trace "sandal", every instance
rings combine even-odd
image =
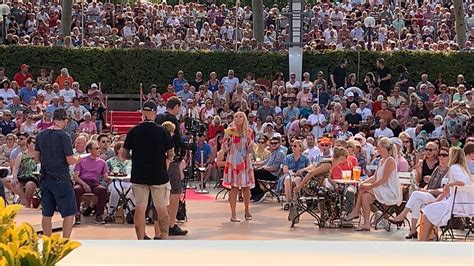
[[[344,223],[345,222],[349,222],[355,219],[358,219],[359,217],[360,216],[353,217],[349,219],[348,218],[347,216],[343,218]]]
[[[354,229],[354,231],[359,232],[366,232],[370,231],[370,228],[358,227],[359,228]]]
[[[250,214],[245,214],[245,220],[249,221],[252,220],[252,215]]]
[[[240,222],[240,219],[236,218],[230,218],[230,221],[233,222]]]
[[[287,202],[285,205],[284,203],[283,209],[284,211],[288,211],[290,206],[289,205]]]

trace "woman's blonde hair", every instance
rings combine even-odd
[[[343,156],[347,157],[348,156],[348,152],[346,148],[338,146],[337,146],[333,148],[333,160],[339,159],[339,158]]]
[[[458,147],[451,147],[449,150],[449,161],[448,166],[450,167],[453,165],[458,164],[463,170],[467,174],[473,179],[472,174],[471,176],[470,172],[465,155],[464,150]]]
[[[378,140],[378,143],[388,151],[389,155],[395,159],[395,161],[397,161],[398,155],[397,150],[395,146],[396,145],[392,143],[389,138],[385,137],[383,137]]]
[[[174,124],[170,121],[166,121],[162,123],[162,126],[166,128],[170,133],[174,133],[176,128],[175,124]]]
[[[242,132],[237,132],[242,136],[246,134],[247,134],[248,124],[248,119],[245,113],[241,111],[239,111],[234,114],[234,120],[237,115],[242,115],[244,117],[244,121],[242,127]],[[236,129],[236,125],[234,121],[233,124]]]

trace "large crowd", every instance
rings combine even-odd
[[[269,189],[260,185],[259,180],[271,180],[279,183],[274,189],[284,195],[286,200],[283,209],[288,210],[294,194],[290,184],[297,183],[295,191],[301,190],[304,183],[309,181],[306,175],[315,171],[331,181],[341,179],[343,172],[359,166],[363,179],[373,176],[373,166],[384,164],[389,156],[395,157],[394,172],[413,172],[415,186],[426,193],[426,187],[439,190],[442,186],[438,179],[446,175],[436,172],[439,166],[446,167],[446,156],[456,152],[458,161],[464,146],[470,173],[474,173],[474,153],[472,145],[474,133],[473,114],[474,104],[472,84],[460,74],[451,82],[446,82],[443,76],[437,73],[425,73],[418,77],[411,77],[408,67],[399,65],[395,71],[388,68],[383,57],[375,62],[374,72],[367,72],[363,80],[357,81],[356,75],[347,71],[347,60],[336,61],[332,73],[318,72],[316,78],[305,72],[301,81],[295,74],[276,73],[273,80],[256,79],[253,73],[239,73],[240,79],[232,69],[223,77],[212,71],[207,79],[201,72],[190,74],[180,70],[163,92],[157,85],[151,85],[149,93],[143,95],[144,100],[156,102],[156,113],[160,114],[170,110],[170,99],[180,107],[176,113],[185,141],[197,136],[195,163],[206,168],[203,181],[218,180],[228,151],[224,148],[225,129],[232,126],[237,112],[245,114],[248,127],[252,132],[252,145],[251,160],[255,168],[256,186],[251,191],[253,201],[258,204],[267,198]],[[85,216],[95,212],[97,224],[113,220],[105,214],[113,211],[120,197],[110,178],[119,174],[130,174],[131,162],[122,156],[124,136],[100,132],[105,128],[104,115],[106,108],[102,93],[96,84],[91,84],[87,92],[81,91],[81,86],[64,67],[56,77],[53,71],[42,70],[37,78],[30,74],[28,65],[23,64],[13,77],[5,77],[5,69],[0,69],[0,164],[11,173],[11,178],[3,178],[0,193],[4,197],[3,186],[16,195],[16,200],[29,207],[37,207],[38,167],[35,161],[35,135],[52,125],[52,114],[57,109],[67,109],[67,125],[64,130],[70,135],[75,154],[88,154],[88,159],[71,168],[71,176],[74,180],[77,205],[81,206],[81,194],[92,192],[98,196],[98,203],[83,207]],[[360,208],[365,212],[369,196],[356,196],[354,189],[346,191],[348,220],[356,217]],[[201,132],[188,132],[186,125],[190,118],[205,124]],[[393,187],[389,186],[375,195],[376,200],[383,201]],[[412,212],[422,207],[416,205],[406,205]],[[328,224],[336,211],[329,209]],[[76,215],[76,224],[81,223],[81,212]],[[392,196],[391,201],[398,201],[402,195]],[[368,218],[360,230],[368,229]],[[392,223],[400,222],[405,217],[397,217]],[[131,185],[123,182],[123,192]],[[288,174],[301,177],[294,181]],[[331,158],[330,166],[322,166]],[[437,181],[431,181],[435,172]],[[127,196],[134,202],[131,193]]]
[[[157,4],[139,1],[133,4],[90,1],[73,3],[71,34],[66,37],[61,28],[61,15],[62,7],[58,0],[46,3],[42,1],[6,1],[10,8],[10,16],[6,17],[7,33],[5,45],[23,45],[75,47],[138,48],[152,48],[182,50],[202,50],[223,51],[227,50],[250,51],[287,51],[289,28],[288,7],[269,6],[264,8],[264,42],[257,42],[252,31],[253,12],[250,6],[215,5],[212,0],[202,4],[191,2],[171,6],[164,1]],[[303,15],[303,41],[305,50],[338,49],[365,50],[425,50],[441,52],[461,49],[456,36],[453,7],[450,1],[396,1],[396,5],[388,1],[359,1],[344,0],[336,3],[325,1],[305,5]],[[465,18],[467,39],[464,50],[469,51],[473,50],[474,28],[474,4],[470,1],[464,1]],[[370,29],[364,25],[364,19],[371,15],[376,21],[375,27]]]

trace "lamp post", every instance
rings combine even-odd
[[[367,29],[368,27],[368,42],[367,49],[370,50],[371,50],[372,46],[371,40],[372,38],[372,28],[375,27],[375,23],[376,23],[374,18],[370,16],[369,16],[364,19],[364,24]]]
[[[7,16],[10,15],[10,7],[7,5],[3,3],[3,0],[2,3],[0,5],[0,13],[2,28],[1,27],[2,37],[2,43],[5,44],[5,42],[7,34],[7,26],[6,24],[7,20]]]

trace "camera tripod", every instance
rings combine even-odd
[[[196,163],[194,159],[196,154],[196,150],[192,150],[190,156],[191,157],[187,162],[187,166],[185,170],[186,183],[191,183],[188,181],[192,180],[196,180],[196,177],[199,176],[199,182],[200,180],[199,188],[195,188],[195,193],[198,194],[209,194],[209,191],[205,190],[204,187],[204,174],[206,170],[202,163],[203,159],[204,152],[202,150],[201,153],[201,165],[200,167],[196,165]],[[196,146],[197,148],[197,134],[193,134],[193,142]]]

